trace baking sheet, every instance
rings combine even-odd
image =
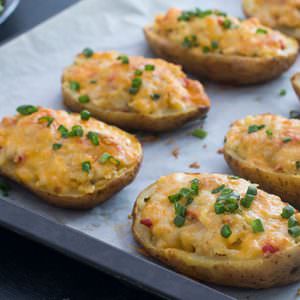
[[[179,0],[117,0],[111,1],[85,0],[34,29],[0,48],[0,99],[1,107],[0,116],[15,114],[15,108],[21,104],[38,104],[46,107],[61,108],[60,78],[63,68],[72,62],[75,54],[87,46],[97,50],[117,50],[123,53],[153,56],[143,38],[142,27],[153,20],[154,15],[171,7],[193,8],[197,6],[204,8],[217,8],[242,18],[241,1],[233,0],[220,1],[214,0],[207,1]],[[4,200],[76,230],[97,240],[103,241],[129,253],[140,256],[139,250],[132,238],[130,231],[131,222],[128,218],[137,195],[141,190],[161,176],[175,171],[230,173],[222,155],[216,152],[222,147],[224,136],[231,122],[248,114],[271,112],[287,116],[291,109],[300,109],[298,101],[289,82],[289,77],[299,68],[299,61],[289,72],[273,82],[258,86],[240,88],[204,83],[212,102],[212,107],[203,125],[208,134],[206,140],[200,140],[189,135],[193,128],[199,127],[199,121],[175,132],[161,135],[155,141],[144,143],[144,159],[140,172],[135,181],[107,202],[90,211],[80,212],[69,211],[55,208],[41,202],[29,192],[15,185],[9,197]],[[215,288],[239,299],[295,299],[299,283],[285,287],[258,291],[219,287]],[[199,170],[188,168],[192,162],[198,162],[201,166]],[[278,96],[282,88],[288,90],[285,97]],[[171,154],[176,148],[179,154],[177,159]]]

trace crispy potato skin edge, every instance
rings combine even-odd
[[[185,49],[178,45],[174,45],[165,39],[155,34],[151,27],[144,27],[144,33],[150,47],[156,55],[169,61],[182,65],[187,72],[190,72],[197,76],[206,78],[214,81],[236,85],[246,85],[266,82],[279,76],[284,72],[295,62],[298,53],[298,49],[296,49],[295,53],[283,57],[263,58],[253,58],[237,56],[229,56],[209,54],[202,55],[193,53]]]
[[[300,73],[298,73],[294,74],[291,78],[291,82],[294,89],[294,90],[299,98],[300,98],[300,87],[299,83],[296,82],[300,82]]]
[[[205,106],[206,105],[200,106],[194,110],[189,111],[185,113],[180,113],[172,115],[168,115],[160,117],[153,117],[136,113],[130,112],[103,111],[92,105],[86,104],[82,105],[72,94],[69,90],[63,88],[62,92],[64,104],[72,111],[79,112],[84,109],[88,109],[92,115],[94,117],[100,120],[109,124],[117,126],[123,129],[134,130],[132,129],[154,132],[158,132],[167,131],[179,128],[189,121],[191,121],[206,115],[210,107],[209,105]]]
[[[224,157],[227,163],[234,173],[241,177],[249,180],[252,182],[259,184],[260,188],[270,193],[280,196],[283,201],[287,201],[296,207],[300,209],[300,176],[284,174],[269,171],[258,168],[244,160],[240,159],[237,155],[226,150],[225,146],[224,153]]]
[[[289,284],[300,279],[300,246],[293,247],[283,252],[279,252],[272,255],[257,259],[249,260],[239,260],[227,259],[223,257],[213,258],[198,256],[196,254],[172,248],[162,249],[157,249],[151,241],[150,229],[140,223],[140,211],[138,203],[144,202],[144,197],[154,184],[145,189],[138,197],[133,208],[133,218],[132,231],[136,240],[146,251],[150,256],[154,257],[179,272],[200,281],[204,281],[227,286],[244,287],[259,289]]]
[[[88,209],[92,208],[101,203],[104,202],[133,181],[137,174],[143,157],[141,151],[141,155],[135,165],[126,172],[119,177],[113,179],[107,182],[104,187],[101,188],[92,193],[74,197],[72,196],[65,196],[57,195],[43,191],[35,189],[1,171],[0,174],[20,184],[38,196],[43,201],[55,206],[63,208],[78,209]]]

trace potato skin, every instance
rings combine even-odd
[[[227,56],[208,53],[204,55],[192,52],[187,53],[187,50],[178,45],[172,43],[160,36],[156,34],[150,26],[144,28],[144,33],[150,47],[156,55],[174,63],[181,64],[185,70],[197,76],[206,78],[214,81],[237,85],[245,85],[266,82],[279,76],[289,68],[295,61],[297,57],[298,51],[297,49],[291,54],[285,56],[268,58],[257,58],[237,56]]]
[[[209,105],[200,106],[196,109],[183,113],[168,115],[158,117],[154,117],[149,115],[144,115],[132,112],[104,111],[92,105],[87,104],[83,105],[72,95],[69,90],[63,88],[63,100],[65,105],[73,111],[79,112],[87,108],[91,113],[94,117],[107,123],[117,126],[121,128],[130,130],[137,129],[145,131],[156,132],[160,132],[172,130],[177,129],[182,126],[189,121],[197,119],[205,115],[208,111],[210,107]]]
[[[141,210],[138,205],[143,202],[146,197],[151,194],[151,190],[156,185],[153,184],[140,193],[135,203],[133,210],[133,218],[132,231],[134,236],[138,243],[142,245],[149,254],[181,273],[197,280],[229,286],[244,287],[257,289],[268,288],[276,286],[285,285],[296,281],[300,279],[300,246],[298,245],[283,252],[274,253],[273,255],[257,259],[240,260],[228,259],[220,256],[218,259],[214,259],[172,248],[160,249],[156,248],[151,241],[151,236],[146,226],[140,224],[141,214]]]
[[[296,92],[297,96],[300,97],[300,73],[298,73],[294,74],[291,78],[291,82],[295,92]]]

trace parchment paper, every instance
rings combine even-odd
[[[29,32],[6,44],[0,48],[0,101],[1,105],[0,116],[14,114],[17,106],[25,103],[54,108],[62,108],[60,88],[60,79],[63,68],[71,63],[75,55],[87,46],[97,50],[117,50],[123,53],[152,56],[143,37],[142,27],[151,21],[156,13],[166,11],[170,6],[186,8],[217,8],[242,18],[241,1],[235,0],[218,1],[168,0],[85,0],[65,11]],[[137,195],[143,189],[161,176],[172,172],[183,171],[231,173],[222,156],[216,152],[223,144],[223,138],[231,122],[250,114],[270,112],[287,116],[290,110],[300,108],[297,98],[290,85],[289,78],[299,68],[299,61],[294,67],[280,78],[270,83],[252,87],[239,88],[209,83],[204,83],[212,102],[212,107],[203,125],[209,136],[203,141],[189,135],[192,129],[199,126],[199,122],[171,133],[161,135],[158,140],[144,144],[144,160],[139,174],[134,182],[107,202],[90,211],[78,212],[64,210],[52,207],[40,201],[29,192],[15,185],[9,198],[4,199],[73,228],[93,237],[111,244],[135,255],[140,255],[130,233],[131,220],[127,220]],[[294,299],[300,284],[297,283],[286,287],[258,291],[219,287],[215,288],[240,299]],[[202,167],[198,170],[189,169],[189,164],[197,161]],[[177,160],[171,153],[176,148],[180,149]],[[287,90],[286,96],[280,98],[279,93],[282,88]]]

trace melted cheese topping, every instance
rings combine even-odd
[[[217,53],[225,55],[232,55],[256,57],[271,57],[281,55],[285,55],[288,50],[291,40],[279,32],[270,29],[263,26],[257,19],[253,18],[241,21],[233,17],[220,15],[220,13],[212,13],[203,17],[192,16],[188,21],[180,20],[182,11],[178,9],[172,8],[164,15],[157,15],[153,28],[156,33],[181,46],[186,48],[185,38],[191,39],[194,37],[196,44],[191,47],[187,47],[192,51],[207,53]]]
[[[73,95],[76,99],[81,95],[88,95],[90,99],[89,105],[105,110],[127,112],[133,112],[148,115],[162,115],[188,111],[196,109],[200,106],[209,106],[209,100],[205,93],[201,84],[197,81],[189,80],[182,71],[181,67],[164,61],[159,59],[151,59],[140,57],[128,57],[129,63],[125,64],[118,58],[120,54],[116,52],[98,52],[87,58],[82,54],[77,57],[73,65],[66,69],[63,76],[63,87],[69,89],[70,82],[74,81],[80,83],[80,91],[73,91]],[[136,95],[129,92],[133,78],[139,78],[143,81]],[[155,69],[150,71],[145,70],[145,65],[153,65]],[[142,71],[141,75],[134,74],[138,70]]]
[[[287,119],[276,115],[268,114],[262,114],[264,115],[253,116],[249,116],[244,119],[235,122],[227,134],[227,141],[225,145],[225,150],[233,152],[241,158],[245,160],[259,168],[271,171],[290,174],[300,174],[300,170],[297,166],[297,161],[300,161],[300,121],[295,119]],[[248,129],[252,124],[257,125],[266,125],[263,129],[257,131],[249,134]],[[266,130],[271,131],[272,135],[267,134]]]
[[[298,0],[247,0],[244,4],[247,12],[251,15],[256,17],[264,24],[271,27],[289,27],[291,28],[300,27],[300,1]]]
[[[250,182],[242,179],[231,179],[227,175],[213,174],[192,174],[176,173],[161,178],[157,181],[149,199],[142,204],[141,219],[151,219],[152,225],[149,229],[151,233],[151,241],[160,249],[175,248],[195,253],[201,256],[214,257],[225,256],[238,259],[249,259],[263,256],[265,247],[271,247],[279,252],[295,245],[295,241],[288,233],[287,219],[281,217],[282,210],[286,205],[277,196],[268,194],[258,189],[257,194],[249,210],[241,207],[240,212],[229,214],[215,214],[214,204],[219,194],[212,194],[211,191],[223,184],[237,192],[243,197],[246,192]],[[176,227],[173,221],[175,216],[173,204],[169,201],[168,196],[178,192],[182,187],[190,187],[190,181],[197,177],[200,181],[199,194],[188,207],[186,221],[182,227]],[[259,218],[263,222],[264,232],[254,233],[251,227],[251,221]],[[230,238],[221,237],[220,230],[224,224],[229,224],[232,231]],[[300,217],[297,212],[296,217]]]
[[[32,188],[57,195],[80,195],[93,192],[110,180],[122,175],[128,168],[132,168],[141,157],[141,147],[134,137],[120,130],[93,119],[83,122],[78,114],[70,114],[64,111],[57,111],[40,107],[37,112],[27,116],[17,115],[13,117],[5,117],[0,124],[0,168],[2,172]],[[62,138],[58,128],[61,124],[69,130],[75,125],[79,125],[84,129],[83,137],[74,137]],[[105,151],[120,161],[119,166],[108,161],[100,164],[99,160]],[[90,131],[98,133],[99,141],[99,146],[93,145],[86,135]],[[47,122],[39,120],[42,116],[49,116],[55,119],[48,128]],[[87,161],[91,163],[91,169],[89,173],[82,170],[82,163]],[[59,143],[63,146],[57,150],[52,149],[54,143]]]

